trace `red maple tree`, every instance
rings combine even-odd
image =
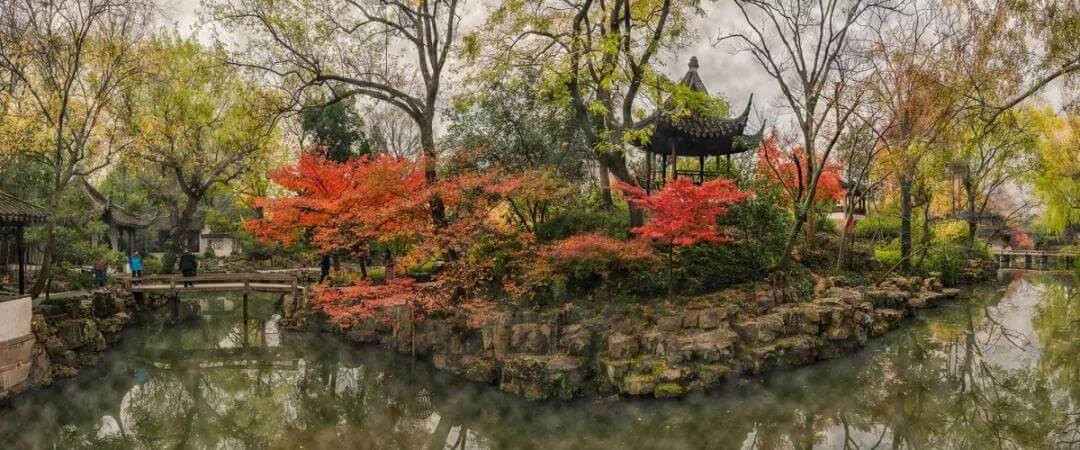
[[[726,214],[731,206],[749,197],[752,193],[738,188],[733,181],[719,178],[695,185],[687,178],[677,178],[667,182],[664,188],[648,196],[641,188],[624,183],[617,183],[617,187],[624,193],[628,202],[647,211],[650,218],[645,225],[630,229],[640,238],[666,246],[668,251],[668,285],[669,297],[673,291],[671,276],[671,267],[674,262],[675,247],[686,247],[705,242],[730,242],[732,238],[722,233],[717,221],[718,217]]]
[[[290,244],[305,236],[322,252],[343,251],[363,257],[376,242],[386,249],[386,283],[377,284],[368,279],[354,279],[333,287],[330,283],[315,291],[315,303],[333,319],[344,324],[394,305],[406,303],[420,314],[454,305],[475,306],[493,286],[514,284],[513,278],[520,275],[535,247],[532,234],[501,221],[495,211],[508,198],[536,188],[530,175],[509,175],[494,167],[480,168],[466,156],[444,160],[445,175],[433,183],[425,179],[422,163],[387,155],[363,156],[340,163],[328,160],[315,151],[302,156],[298,162],[273,171],[269,177],[291,195],[257,200],[256,204],[264,209],[263,218],[247,222],[246,227],[262,240]],[[416,283],[409,279],[395,280],[395,267],[418,267],[437,260],[441,265],[436,289],[415,289]],[[437,225],[432,221],[428,199],[437,194],[442,198],[446,221]]]
[[[809,192],[811,178],[810,171],[816,162],[809,161],[804,148],[794,144],[794,140],[781,138],[775,127],[759,148],[757,170],[758,174],[772,180],[780,185],[788,202],[800,202]],[[841,186],[841,173],[842,167],[838,164],[826,164],[818,180],[818,186],[814,196],[814,203],[839,201],[846,193]]]

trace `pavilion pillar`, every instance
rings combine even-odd
[[[699,155],[699,183],[704,183],[705,169],[704,170],[705,162],[705,158],[704,154],[700,154],[702,155]]]
[[[673,180],[677,179],[678,163],[678,155],[677,155],[674,143],[670,144],[672,159],[672,178]]]
[[[661,156],[661,165],[662,167],[660,171],[661,172],[661,176],[660,180],[662,183],[666,181],[667,177],[667,155],[662,153]]]
[[[652,170],[652,153],[646,150],[646,162],[645,160],[646,168],[646,184],[645,188],[647,195],[651,194],[651,188],[653,175]]]
[[[18,270],[18,291],[19,295],[24,295],[26,282],[25,277],[25,269],[26,257],[24,237],[24,225],[16,225],[16,247]]]

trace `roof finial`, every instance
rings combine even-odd
[[[689,63],[689,66],[690,70],[695,70],[699,68],[699,65],[698,60],[696,56],[691,56]]]

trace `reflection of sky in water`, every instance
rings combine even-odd
[[[105,365],[99,371],[81,374],[73,384],[40,393],[0,415],[0,442],[18,432],[14,448],[172,448],[186,432],[190,448],[352,448],[502,448],[583,449],[636,448],[884,448],[937,448],[1056,447],[1062,429],[1077,425],[1077,399],[1068,395],[1078,387],[1055,385],[1054,373],[1044,372],[1045,350],[1032,317],[1045,299],[1046,284],[1062,282],[1039,277],[1015,279],[1005,291],[921,313],[901,330],[874,340],[860,353],[800,369],[737,382],[717,392],[670,401],[595,401],[533,403],[434,371],[429,365],[376,349],[345,344],[333,336],[279,331],[271,301],[254,301],[245,344],[238,311],[209,314],[200,322],[175,328],[148,325],[128,335],[126,344],[107,354]],[[221,311],[224,300],[209,301],[210,310]],[[976,369],[965,372],[965,358],[970,356]],[[1080,372],[1075,364],[1054,370]],[[993,390],[996,382],[1012,391]]]

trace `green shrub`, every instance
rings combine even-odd
[[[922,262],[922,269],[926,272],[940,272],[942,283],[948,286],[956,285],[959,280],[961,272],[963,268],[963,262],[966,258],[968,251],[963,245],[952,243],[940,243],[937,245],[932,245]]]
[[[899,264],[901,257],[901,253],[899,249],[887,248],[879,248],[874,250],[874,258],[887,269],[891,268]]]
[[[753,197],[731,208],[728,214],[719,219],[719,224],[730,233],[736,242],[731,243],[701,244],[679,251],[677,266],[676,288],[688,293],[703,293],[722,289],[732,285],[759,279],[777,262],[785,246],[790,220],[786,211],[779,206],[779,197],[775,191],[761,190]]]
[[[966,241],[968,234],[968,225],[965,221],[957,220],[944,220],[933,225],[933,234],[935,238],[945,242],[951,242],[960,243]]]
[[[144,255],[143,262],[143,272],[147,275],[156,275],[163,274],[163,261],[161,257],[149,255]]]
[[[863,219],[857,222],[855,228],[855,237],[888,240],[900,237],[901,220],[897,217],[893,217],[884,215],[874,215]]]
[[[597,232],[611,237],[622,238],[628,238],[629,219],[627,211],[618,210],[614,211],[592,210],[566,210],[547,219],[537,227],[536,234],[538,240],[546,243],[568,238],[573,235]]]

